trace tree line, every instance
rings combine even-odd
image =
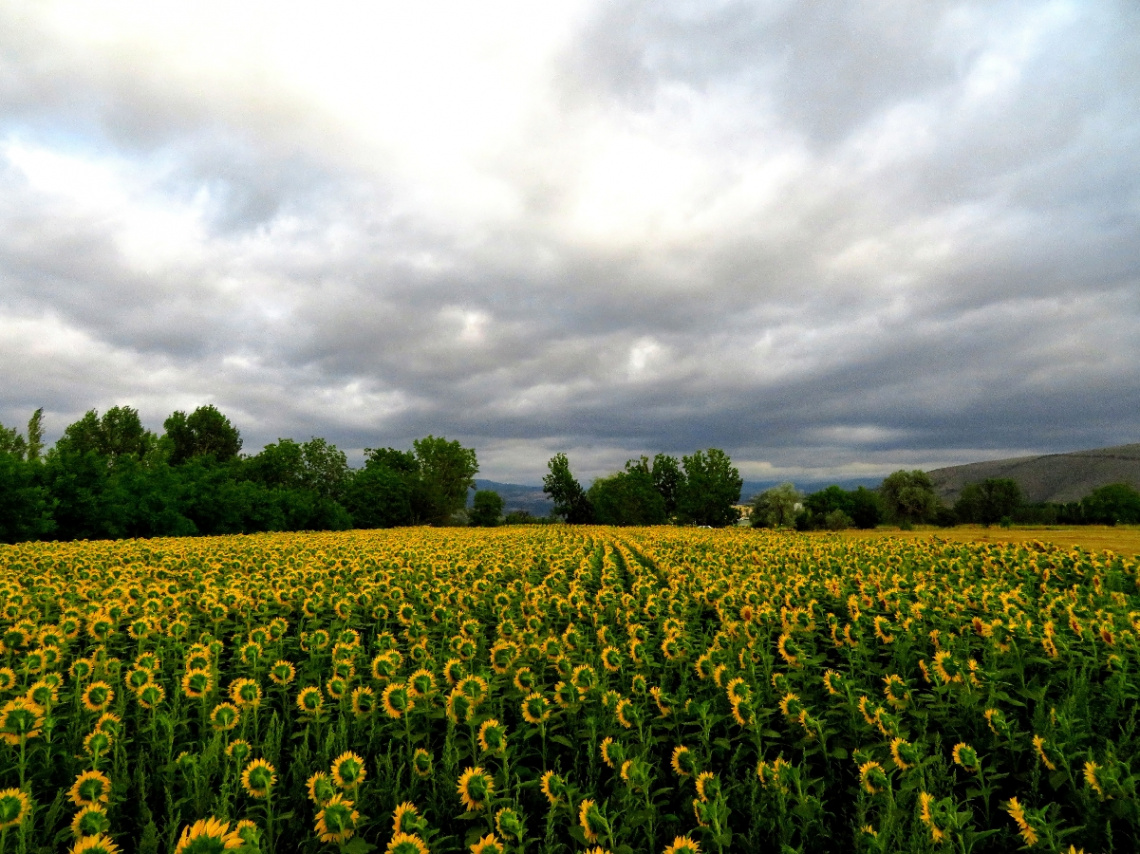
[[[165,420],[161,435],[145,429],[135,409],[119,405],[100,415],[93,409],[67,428],[52,448],[44,452],[41,409],[32,416],[25,433],[0,426],[0,543],[47,538],[64,540],[228,534],[296,530],[336,530],[422,524],[447,524],[463,511],[478,468],[475,451],[441,437],[428,436],[414,441],[412,449],[366,449],[363,468],[351,469],[344,453],[320,437],[301,442],[282,438],[253,455],[242,455],[241,433],[220,410],[207,404],[189,413],[178,411]]]
[[[887,477],[876,490],[861,487],[850,492],[834,485],[806,496],[789,483],[782,484],[757,495],[751,504],[750,523],[755,527],[793,527],[799,530],[873,528],[882,523],[894,523],[906,528],[918,524],[931,524],[946,527],[962,524],[1002,525],[1021,524],[1104,524],[1140,524],[1140,491],[1126,483],[1109,484],[1096,489],[1079,501],[1067,503],[1028,503],[1019,485],[1013,479],[991,478],[964,486],[956,501],[949,505],[941,501],[929,476],[926,472],[900,470]]]
[[[665,454],[628,460],[621,471],[595,479],[587,489],[573,476],[565,453],[551,458],[542,487],[554,504],[550,519],[536,519],[523,512],[503,515],[504,501],[495,491],[478,490],[469,509],[466,501],[479,468],[475,450],[433,435],[413,441],[411,449],[367,448],[362,468],[351,468],[344,453],[321,437],[302,442],[282,438],[252,455],[243,455],[241,433],[220,410],[208,404],[189,413],[177,410],[164,421],[162,434],[145,429],[136,410],[122,405],[100,414],[93,409],[67,427],[55,445],[45,451],[42,410],[35,411],[24,432],[0,425],[0,543],[49,538],[63,540],[198,535],[432,525],[559,521],[572,524],[637,525],[678,524],[722,527],[739,522],[742,478],[726,452],[712,448],[679,458]],[[1140,492],[1126,483],[1103,486],[1080,501],[1067,504],[1029,504],[1013,480],[991,479],[966,486],[952,507],[942,504],[927,473],[901,470],[887,477],[877,489],[846,490],[836,485],[804,496],[790,482],[767,490],[751,500],[747,521],[754,527],[787,527],[801,530],[869,528],[888,522],[903,525],[976,523],[1140,524]]]

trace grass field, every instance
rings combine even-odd
[[[944,531],[866,536],[672,528],[623,529],[547,526],[491,529],[431,529],[0,546],[0,852],[195,854],[218,851],[365,854],[689,854],[733,851],[993,854],[1017,850],[1097,854],[1140,851],[1140,560],[1049,545],[952,542]]]
[[[901,531],[897,528],[882,527],[871,531],[850,530],[844,533],[845,537],[856,539],[896,538],[906,540],[925,540],[933,538],[944,541],[962,543],[1012,543],[1045,542],[1068,548],[1079,547],[1089,551],[1110,551],[1116,554],[1131,556],[1140,555],[1140,526],[1129,525],[1111,526],[1017,526],[1007,529],[996,526],[987,528],[977,525],[966,525],[950,528],[918,527],[911,531]]]

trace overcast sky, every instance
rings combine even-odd
[[[0,0],[0,423],[21,427],[43,405],[49,443],[86,410],[130,404],[156,432],[169,412],[213,402],[241,429],[248,452],[280,437],[324,436],[359,460],[362,447],[401,446],[431,432],[477,448],[482,478],[538,484],[551,454],[564,450],[583,482],[639,454],[723,447],[748,479],[820,480],[1140,441],[1140,3],[1121,2],[533,2],[124,2]]]

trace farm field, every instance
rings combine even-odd
[[[1140,803],[1137,799],[1140,598],[1137,559],[1033,542],[1008,545],[907,538],[668,528],[634,529],[547,526],[482,530],[439,529],[1,546],[0,851],[135,852],[203,851],[582,852],[862,851],[871,852],[1140,851]]]
[[[961,543],[1009,543],[1020,544],[1043,542],[1067,548],[1079,547],[1087,551],[1109,551],[1126,556],[1140,556],[1140,526],[1130,525],[1107,526],[1099,525],[1069,526],[1016,526],[1009,528],[994,526],[988,528],[978,525],[961,525],[950,528],[923,526],[907,531],[886,527],[863,531],[854,529],[844,532],[845,537],[859,540],[889,537],[907,540],[926,540],[933,539]]]

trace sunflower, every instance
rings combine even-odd
[[[382,696],[382,704],[387,715],[394,719],[399,719],[414,708],[414,699],[406,686],[400,683],[391,683],[384,690]]]
[[[201,698],[213,690],[213,678],[211,673],[208,669],[200,668],[192,668],[187,670],[182,679],[181,684],[183,692],[188,698]]]
[[[339,793],[334,795],[319,812],[316,819],[315,828],[321,842],[343,843],[351,839],[356,830],[360,815],[354,808],[354,801],[346,799]]]
[[[466,675],[463,663],[459,658],[451,658],[446,661],[443,666],[443,674],[449,685],[453,687]]]
[[[501,840],[494,834],[488,834],[477,841],[470,846],[470,850],[471,854],[505,854],[506,849]]]
[[[320,808],[328,804],[337,793],[335,785],[327,773],[319,770],[309,777],[307,784],[308,795],[311,801]]]
[[[241,784],[248,794],[256,798],[265,798],[269,796],[272,787],[276,781],[276,772],[272,764],[261,757],[248,763],[241,776]]]
[[[229,822],[212,817],[197,820],[191,825],[184,828],[175,849],[175,854],[216,854],[216,852],[238,848],[245,843],[236,830],[231,830]]]
[[[952,751],[953,762],[958,765],[969,771],[974,771],[978,769],[978,757],[975,750],[967,744],[961,742],[956,744]]]
[[[315,686],[307,686],[298,693],[296,699],[296,704],[302,713],[315,716],[320,714],[323,703],[323,696],[319,687]]]
[[[395,833],[385,850],[385,854],[430,854],[429,849],[423,839],[415,833]]]
[[[601,810],[592,799],[586,799],[581,802],[579,809],[579,822],[587,842],[595,842],[603,835],[608,835],[610,831],[609,824]]]
[[[110,828],[110,821],[102,805],[89,805],[82,808],[74,817],[71,824],[72,833],[77,839],[89,836],[96,836],[100,834],[106,834]]]
[[[663,854],[700,854],[700,845],[688,836],[677,836],[671,844],[664,849]]]
[[[121,849],[105,834],[85,837],[77,841],[69,851],[69,854],[119,854]]]
[[[47,679],[39,679],[29,687],[25,693],[25,697],[38,705],[47,709],[54,705],[58,702],[58,687],[54,685]]]
[[[84,691],[82,695],[82,703],[85,709],[91,712],[101,712],[106,710],[114,699],[115,693],[109,684],[100,680],[91,683]]]
[[[546,721],[551,717],[551,705],[541,693],[534,692],[528,695],[522,702],[521,706],[523,718],[529,723],[537,725]]]
[[[502,756],[505,752],[507,744],[506,728],[493,718],[489,718],[481,724],[478,733],[478,742],[481,750],[485,753],[489,753],[493,755]]]
[[[230,686],[229,692],[232,700],[236,705],[243,709],[255,708],[260,705],[262,698],[262,688],[255,680],[247,678],[238,678]]]
[[[510,808],[502,808],[496,813],[495,824],[498,831],[503,837],[521,842],[525,833],[522,818],[518,812]]]
[[[1039,838],[1035,829],[1028,820],[1023,808],[1018,801],[1016,797],[1012,797],[1008,802],[1005,808],[1017,825],[1019,829],[1019,833],[1025,841],[1026,847],[1031,847],[1037,842]]]
[[[277,660],[272,666],[269,671],[269,678],[277,685],[282,686],[286,686],[294,680],[296,675],[296,671],[294,665],[288,661],[284,660]]]
[[[103,773],[96,770],[89,770],[81,773],[74,782],[69,791],[69,797],[73,804],[80,807],[91,805],[104,804],[108,802],[111,789],[111,780]]]
[[[692,752],[687,746],[679,745],[673,749],[671,760],[671,765],[675,773],[682,777],[686,777],[697,773],[696,761]]]
[[[552,771],[546,771],[541,778],[541,791],[552,807],[556,805],[566,796],[567,788],[565,780],[559,775]]]
[[[376,700],[375,694],[372,688],[367,686],[359,686],[353,690],[351,697],[351,705],[354,715],[358,718],[363,718],[368,716],[375,710]]]
[[[346,679],[335,674],[326,681],[326,692],[330,698],[340,701],[348,691],[349,684]]]
[[[862,788],[871,795],[877,794],[889,786],[889,780],[879,762],[869,760],[860,765],[859,770]]]
[[[617,721],[623,728],[630,729],[637,721],[637,715],[632,703],[628,698],[621,698],[616,704],[614,711]]]
[[[607,737],[599,744],[599,749],[602,760],[608,767],[614,770],[624,761],[625,757],[621,744],[617,742],[611,737]]]
[[[463,805],[469,811],[478,811],[484,809],[494,792],[494,786],[492,778],[480,767],[467,768],[461,775],[458,781],[457,790]]]
[[[145,708],[153,710],[165,699],[165,690],[160,684],[154,683],[148,683],[135,690],[135,694],[136,698],[140,705]]]
[[[17,681],[17,677],[14,671],[9,667],[0,667],[0,691],[4,691],[9,690],[14,687]]]
[[[529,693],[534,691],[537,683],[537,679],[530,667],[523,666],[516,670],[513,677],[513,683],[519,692]]]
[[[214,707],[210,714],[210,723],[214,730],[219,732],[232,730],[237,726],[240,719],[240,711],[236,706],[230,703],[221,703]]]
[[[85,753],[92,756],[100,756],[106,754],[109,750],[111,746],[111,738],[107,733],[97,730],[85,736],[83,744]]]
[[[420,778],[425,779],[431,776],[433,769],[433,762],[431,754],[425,748],[417,748],[414,753],[412,759],[412,768],[415,774]]]
[[[406,801],[398,805],[393,812],[393,833],[421,833],[426,827],[426,822],[418,813],[417,809],[412,802]]]
[[[46,713],[41,706],[27,698],[21,696],[7,702],[0,711],[0,737],[11,744],[19,744],[21,740],[39,737]]]
[[[720,785],[719,780],[715,773],[708,771],[698,773],[695,783],[698,798],[703,802],[708,802],[716,798],[720,793]]]
[[[457,687],[460,692],[470,699],[473,706],[477,706],[486,700],[489,695],[489,687],[487,682],[483,677],[476,675],[472,675],[464,678],[457,683]]]
[[[31,814],[31,804],[28,794],[16,788],[0,790],[0,830],[6,830],[18,826]]]
[[[331,776],[336,785],[343,790],[354,789],[359,786],[366,776],[364,761],[358,754],[351,752],[344,752],[333,761],[331,768]]]
[[[226,750],[226,755],[235,761],[239,765],[245,762],[252,751],[252,747],[248,741],[239,738],[234,740],[227,745]]]

